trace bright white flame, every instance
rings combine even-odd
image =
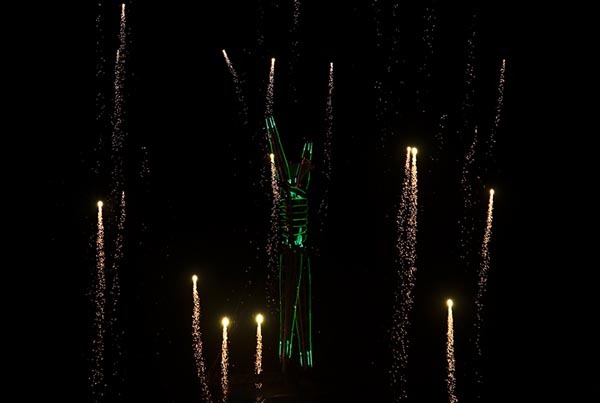
[[[97,204],[98,208],[102,208],[103,207],[103,203],[102,201],[98,201]]]
[[[193,282],[196,283],[198,279],[197,275],[193,275],[192,278]]]
[[[448,299],[447,301],[447,305],[450,309],[451,308],[453,307],[453,303],[452,299]]]
[[[490,189],[490,196],[494,196],[495,192],[494,189]]]
[[[416,156],[417,154],[417,149],[416,147],[412,147],[412,152],[413,156]]]
[[[256,321],[258,324],[262,324],[264,320],[264,318],[262,314],[258,314],[256,317]]]
[[[271,162],[274,163],[274,154],[272,153],[270,153],[270,156],[269,154]]]
[[[224,317],[221,322],[221,323],[223,327],[228,327],[230,323],[229,319],[226,317]]]

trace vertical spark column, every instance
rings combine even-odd
[[[453,317],[452,311],[453,303],[452,299],[448,299],[447,302],[448,309],[447,330],[446,356],[447,362],[447,385],[449,400],[450,403],[457,403],[458,401],[456,394],[455,362],[454,351],[454,340]]]
[[[229,394],[228,369],[228,335],[227,328],[230,322],[228,318],[224,317],[221,322],[223,329],[222,340],[221,363],[221,375],[222,399],[223,403],[227,403]]]
[[[96,283],[94,295],[95,311],[94,325],[96,332],[92,345],[93,361],[94,359],[91,377],[92,392],[96,402],[101,401],[104,394],[104,327],[106,296],[105,261],[104,242],[103,205],[103,201],[98,201],[96,248]]]
[[[203,401],[206,403],[211,403],[211,397],[207,382],[205,362],[203,356],[203,350],[200,327],[200,301],[197,286],[198,277],[194,274],[192,278],[193,282],[193,305],[192,328],[193,349],[198,378],[200,382]]]

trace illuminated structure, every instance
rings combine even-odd
[[[299,365],[305,369],[313,366],[312,343],[311,278],[310,259],[306,245],[308,224],[308,205],[307,192],[310,181],[310,173],[313,143],[309,140],[303,145],[300,162],[289,164],[273,117],[269,116],[266,120],[267,133],[272,156],[271,160],[276,169],[279,198],[279,295],[280,334],[279,341],[279,356],[284,372],[293,355],[293,344],[297,342]]]

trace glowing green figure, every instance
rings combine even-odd
[[[311,280],[310,259],[306,245],[308,224],[308,205],[307,192],[310,181],[310,174],[313,144],[310,140],[303,145],[300,162],[290,165],[287,160],[273,116],[266,118],[267,135],[277,174],[277,183],[280,197],[279,212],[280,222],[279,235],[279,304],[280,324],[279,355],[284,371],[293,354],[293,343],[297,340],[299,364],[303,368],[313,367],[311,293]]]

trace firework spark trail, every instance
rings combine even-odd
[[[333,102],[334,80],[334,66],[332,62],[330,64],[327,101],[326,106],[326,126],[324,146],[324,169],[325,185],[322,199],[319,206],[318,214],[321,218],[321,233],[323,230],[325,221],[327,217],[329,185],[330,185],[333,167],[332,166],[332,153],[333,131]]]
[[[275,58],[271,58],[271,64],[269,76],[269,80],[268,84],[266,101],[265,112],[265,118],[272,116],[273,112],[274,94],[274,88],[275,66]]]
[[[486,289],[490,262],[489,245],[492,233],[493,211],[493,206],[494,190],[490,188],[486,224],[482,245],[480,269],[479,268],[478,288],[475,301],[476,309],[475,334],[475,343],[477,358],[479,361],[482,357],[481,336],[481,330],[483,319],[483,300]],[[476,379],[478,383],[481,383],[481,375],[479,371],[476,371]]]
[[[104,203],[100,200],[97,204],[98,208],[97,219],[96,256],[96,285],[94,298],[95,306],[95,312],[94,325],[96,333],[92,346],[94,360],[91,377],[91,384],[95,402],[101,401],[104,395],[104,331],[104,327],[106,296],[105,264],[104,241],[104,229],[102,208]]]
[[[263,3],[261,0],[259,0],[257,6],[257,42],[258,48],[262,48],[264,45],[264,17],[265,13]]]
[[[417,148],[407,147],[402,197],[397,218],[399,263],[397,275],[398,287],[395,293],[395,307],[392,322],[392,361],[391,376],[392,386],[395,391],[394,402],[401,402],[407,398],[407,384],[406,371],[408,360],[408,348],[409,344],[408,333],[410,325],[410,315],[414,300],[413,294],[415,285],[416,263],[417,208],[418,185],[417,176]]]
[[[126,33],[126,23],[125,4],[123,3],[121,9],[119,39],[119,47],[116,53],[115,69],[114,90],[113,129],[111,144],[112,148],[111,153],[111,157],[113,162],[112,181],[113,182],[111,198],[117,206],[118,202],[124,184],[123,161],[123,151],[125,139],[124,122],[124,89],[126,53],[126,42],[127,38]]]
[[[229,324],[228,318],[223,318],[222,322],[223,328],[222,344],[221,355],[221,375],[222,398],[223,403],[228,403],[229,390],[228,369],[229,362],[228,351],[228,337],[227,328]]]
[[[262,339],[261,326],[260,322],[257,326],[257,334],[256,336],[257,340],[256,349],[255,370],[256,375],[260,375],[262,372]]]
[[[262,383],[259,378],[262,372],[262,338],[261,325],[264,319],[263,314],[258,314],[256,317],[257,326],[256,341],[255,369],[255,374],[257,377],[256,389],[260,390],[262,387]]]
[[[470,127],[471,112],[473,111],[475,99],[475,91],[476,70],[475,66],[476,58],[476,41],[477,37],[475,28],[477,20],[477,15],[475,12],[472,17],[472,28],[471,33],[467,41],[467,51],[465,73],[465,92],[462,107],[463,116],[465,120],[465,126]]]
[[[400,255],[400,259],[403,259],[402,264],[408,260],[407,254],[408,250],[406,246],[407,216],[408,206],[410,205],[411,191],[411,167],[412,147],[407,147],[407,151],[405,163],[405,167],[402,188],[402,193],[400,206],[397,221],[399,237],[397,246]]]
[[[296,66],[298,63],[300,56],[300,35],[299,31],[300,27],[301,5],[300,0],[293,0],[293,20],[290,29],[290,36],[291,40],[290,47],[290,53],[288,73],[290,78],[289,82],[290,96],[291,101],[296,104],[298,102],[297,91],[295,76]]]
[[[124,253],[124,244],[126,216],[126,203],[125,192],[122,190],[120,202],[120,211],[115,240],[113,258],[111,268],[110,306],[109,325],[109,333],[111,336],[111,345],[114,351],[114,355],[112,365],[112,375],[118,380],[120,369],[120,362],[123,354],[121,342],[122,331],[118,327],[118,314],[121,289],[120,290],[119,268],[123,261]]]
[[[212,401],[207,381],[206,370],[203,354],[203,350],[200,326],[200,301],[197,286],[197,275],[192,276],[193,282],[193,305],[192,328],[192,339],[195,363],[197,371],[197,375],[201,385],[201,390],[204,403],[209,403]]]
[[[473,193],[473,177],[472,172],[475,160],[476,151],[478,140],[478,134],[476,127],[471,145],[467,151],[464,158],[461,175],[461,188],[463,200],[463,217],[459,220],[460,228],[460,258],[465,265],[469,265],[472,248],[472,241],[475,223],[472,215],[474,206]]]
[[[392,38],[391,46],[390,51],[388,62],[388,70],[392,70],[392,67],[396,67],[402,63],[404,63],[404,59],[400,59],[401,29],[401,25],[400,18],[401,14],[400,7],[400,1],[394,0],[392,6],[391,19],[393,23]]]
[[[262,380],[261,376],[262,372],[262,356],[263,352],[262,339],[261,325],[264,319],[263,314],[258,314],[256,317],[257,326],[256,341],[255,369],[256,381],[255,386],[257,393],[255,403],[263,403],[264,401],[262,394]]]
[[[222,52],[233,80],[236,94],[237,100],[241,108],[241,114],[244,122],[244,126],[248,124],[248,108],[246,104],[245,98],[243,95],[242,87],[242,83],[232,63],[227,54],[225,49],[223,49]]]
[[[328,92],[326,108],[326,135],[324,147],[325,161],[325,175],[328,181],[331,179],[332,169],[332,146],[333,124],[333,103],[334,81],[334,66],[332,61],[330,65],[328,87]]]
[[[376,34],[376,44],[377,48],[381,48],[383,43],[383,36],[382,9],[380,5],[380,0],[373,0],[371,5],[373,9],[374,22]]]
[[[390,43],[385,47],[387,51],[382,57],[384,59],[382,75],[380,77],[376,77],[374,86],[377,98],[375,116],[376,114],[376,121],[381,124],[391,118],[398,118],[402,109],[397,103],[404,96],[403,92],[405,87],[405,68],[406,61],[402,47],[403,41],[403,36],[401,31],[402,23],[401,18],[400,1],[394,1],[391,6],[391,11],[389,21],[392,27],[390,35],[391,39]],[[384,150],[388,139],[394,133],[385,127],[380,127],[381,133],[379,146]],[[381,9],[375,5],[375,11],[377,12]],[[382,14],[386,15],[389,13],[385,12]]]
[[[267,301],[271,310],[275,309],[277,305],[276,295],[277,289],[276,284],[278,264],[278,247],[279,225],[279,208],[281,200],[277,177],[277,172],[273,152],[270,157],[272,201],[271,214],[271,225],[269,237],[267,241],[266,251],[269,271],[267,277],[266,289]]]
[[[435,8],[432,6],[428,6],[425,11],[424,17],[425,23],[424,31],[423,32],[422,41],[425,46],[425,53],[422,65],[420,66],[420,70],[425,73],[428,78],[432,72],[429,69],[429,64],[434,53],[434,44],[435,34],[437,26],[437,17]]]
[[[429,95],[430,87],[431,73],[432,73],[430,65],[434,54],[434,46],[435,34],[437,26],[437,18],[436,11],[433,5],[426,7],[424,15],[425,26],[423,31],[422,40],[425,50],[421,64],[418,69],[421,76],[422,84],[422,88],[417,90],[417,104],[421,106],[421,111],[425,114],[427,107],[427,101],[426,97]]]
[[[150,170],[150,165],[148,147],[146,146],[142,146],[141,149],[143,155],[139,173],[140,179],[147,184],[148,183],[151,171]]]
[[[387,66],[388,80],[388,84],[384,86],[387,92],[386,96],[388,104],[395,102],[392,106],[391,110],[394,117],[399,117],[401,109],[398,106],[397,101],[400,97],[405,86],[404,68],[406,63],[405,52],[402,47],[403,43],[403,37],[401,29],[404,25],[401,20],[402,12],[400,9],[400,1],[394,1],[392,5],[391,19],[393,23],[392,38]],[[396,88],[391,87],[393,82]]]
[[[430,161],[435,163],[439,162],[439,160],[445,145],[445,135],[447,128],[448,114],[441,114],[438,124],[437,130],[434,136],[434,143],[433,152],[430,157]],[[432,167],[436,164],[430,164],[429,173],[431,174]]]
[[[488,149],[487,153],[489,158],[493,158],[493,154],[496,142],[496,137],[500,124],[503,108],[504,97],[506,61],[503,58],[502,63],[500,70],[498,88],[498,95],[495,112],[494,123],[490,132],[489,142]]]
[[[453,304],[452,300],[448,300],[447,303],[448,308],[447,331],[447,344],[446,348],[447,368],[447,386],[450,403],[457,403],[458,401],[456,394],[455,362],[454,349],[454,336],[453,319],[452,308]]]
[[[104,53],[104,33],[102,27],[103,22],[102,15],[103,15],[102,11],[103,5],[101,0],[97,0],[96,32],[96,81],[97,85],[96,100],[96,123],[99,128],[98,142],[95,149],[96,157],[96,165],[94,168],[94,173],[99,174],[101,170],[101,154],[104,146],[103,135],[103,130],[105,129],[106,111],[106,103],[103,85],[102,85],[106,76],[105,65],[106,61]]]
[[[385,97],[385,93],[383,89],[383,83],[381,79],[376,79],[374,83],[374,89],[377,97],[376,104],[375,117],[377,122],[380,123],[382,122],[384,117],[387,110],[387,101]],[[384,134],[382,133],[381,141],[383,145]]]
[[[267,90],[265,106],[265,118],[269,118],[273,115],[274,97],[274,89],[275,67],[275,58],[271,58],[271,65],[269,75],[269,80]],[[260,185],[264,186],[265,191],[268,186],[269,178],[269,170],[265,164],[261,164],[259,167]],[[268,140],[268,136],[265,131],[264,136],[260,136],[258,141],[259,145],[260,151],[263,152],[267,149]]]
[[[293,14],[293,24],[294,31],[298,32],[297,31],[299,26],[300,13],[300,9],[301,3],[300,5],[300,0],[293,0],[294,5]]]
[[[417,232],[418,195],[417,159],[417,149],[413,147],[412,152],[411,179],[410,187],[411,189],[411,194],[409,207],[408,238],[407,236],[409,247],[409,264],[411,277],[414,277],[414,272],[416,269],[416,254]]]
[[[123,259],[124,236],[126,215],[125,210],[124,171],[124,164],[123,160],[125,136],[124,123],[124,89],[127,30],[125,6],[124,2],[121,7],[119,38],[119,47],[116,52],[114,86],[114,107],[112,120],[113,128],[111,142],[111,157],[113,165],[111,195],[112,205],[120,207],[120,211],[116,219],[116,234],[114,240],[114,249],[110,273],[110,306],[108,326],[108,331],[110,335],[111,355],[110,365],[112,378],[111,382],[120,382],[119,375],[121,367],[120,363],[122,358],[121,332],[118,328],[118,311],[120,292],[119,272]],[[113,385],[113,389],[118,392],[117,386]]]

